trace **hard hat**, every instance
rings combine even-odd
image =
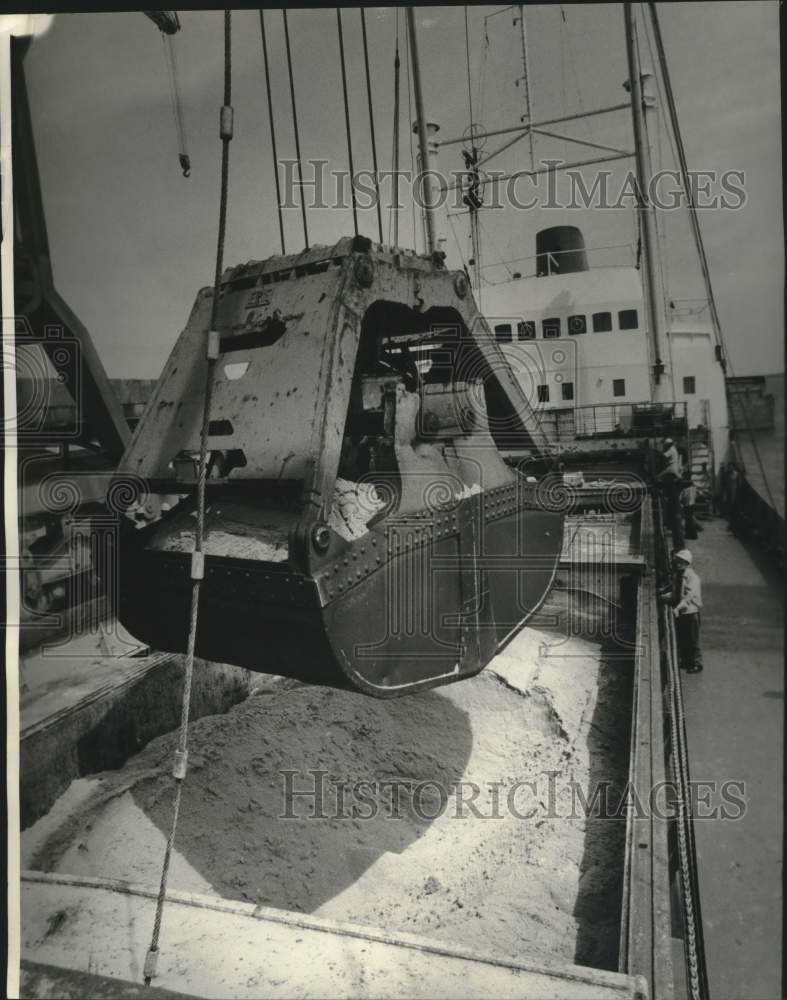
[[[674,554],[675,559],[680,559],[688,564],[692,564],[692,553],[687,549],[683,549],[678,551]]]
[[[666,445],[673,444],[673,440],[670,438],[668,437],[664,439],[664,444]]]

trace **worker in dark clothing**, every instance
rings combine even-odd
[[[680,478],[681,468],[681,462],[679,453],[672,438],[665,438],[663,444],[663,449],[664,467],[656,476],[657,481],[662,482]]]
[[[680,506],[683,514],[685,539],[693,540],[698,538],[698,533],[703,530],[702,525],[696,520],[695,513],[695,508],[697,500],[697,489],[692,480],[681,480],[680,484],[681,488],[679,496]]]
[[[702,606],[700,577],[692,568],[692,555],[689,550],[683,549],[676,552],[673,557],[674,575],[673,586],[661,592],[660,596],[670,602],[675,620],[676,636],[680,666],[689,673],[702,671],[703,667],[700,643],[700,613]]]
[[[678,498],[679,494],[679,484],[681,477],[681,459],[673,440],[666,437],[663,443],[663,452],[664,466],[655,478],[665,498],[666,514],[666,526],[673,536],[673,544],[677,550],[682,548],[685,543],[682,513]]]

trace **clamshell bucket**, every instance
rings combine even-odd
[[[525,397],[473,300],[465,273],[445,271],[439,261],[376,246],[357,236],[292,257],[279,257],[231,269],[222,278],[218,316],[220,358],[213,366],[204,544],[205,570],[200,599],[196,655],[318,684],[351,687],[381,698],[439,685],[477,673],[538,607],[551,583],[562,543],[562,514],[541,507],[536,486],[504,462],[499,449],[515,441],[539,456],[547,446]],[[121,552],[121,621],[134,635],[160,650],[183,651],[186,646],[191,596],[190,557],[195,539],[197,470],[207,368],[206,349],[213,292],[202,290],[121,463],[118,476],[143,477],[148,492],[181,498],[158,521],[126,535]]]

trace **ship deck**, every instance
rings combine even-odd
[[[703,587],[702,640],[704,672],[682,676],[692,782],[740,782],[744,784],[745,814],[738,819],[694,818],[695,837],[698,859],[703,925],[710,992],[715,999],[781,997],[783,794],[783,717],[784,711],[783,586],[761,553],[735,537],[721,518],[706,523],[698,540],[690,543]],[[709,796],[711,806],[723,803],[719,790]],[[702,805],[701,791],[694,817],[710,811]]]

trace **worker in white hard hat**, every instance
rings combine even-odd
[[[702,606],[700,577],[692,567],[693,557],[689,549],[679,549],[673,556],[674,579],[672,587],[662,592],[661,596],[671,603],[674,616],[680,666],[690,673],[702,671],[703,667],[700,643],[700,614]]]

